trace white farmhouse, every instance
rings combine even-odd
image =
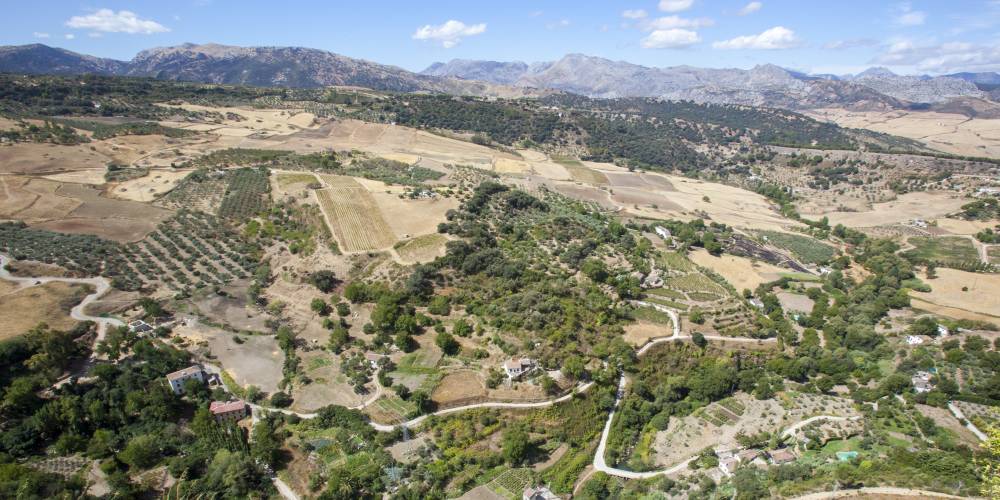
[[[197,365],[192,365],[192,366],[170,373],[166,377],[171,389],[175,394],[182,395],[184,392],[184,384],[186,380],[194,379],[204,383],[205,381],[205,374],[201,366]]]
[[[512,359],[504,363],[504,369],[507,376],[510,380],[513,380],[519,378],[524,374],[532,370],[536,367],[535,361],[529,358],[521,358],[519,359]]]

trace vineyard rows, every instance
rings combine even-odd
[[[341,177],[324,176],[324,180],[336,186],[315,191],[320,204],[342,249],[349,252],[381,249],[391,247],[395,242],[395,237],[379,208],[374,198],[369,191],[352,179]]]

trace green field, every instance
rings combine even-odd
[[[916,248],[904,252],[905,256],[918,260],[945,263],[979,262],[979,254],[970,239],[962,237],[910,237],[907,241]]]
[[[759,231],[760,235],[765,238],[767,242],[775,246],[789,251],[793,253],[795,257],[806,263],[820,263],[828,261],[836,255],[836,249],[833,247],[808,236],[774,231]]]

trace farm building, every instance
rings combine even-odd
[[[243,401],[237,400],[227,402],[213,401],[210,405],[209,409],[217,422],[227,421],[225,420],[237,421],[247,416],[248,412],[248,405]]]
[[[771,463],[777,465],[789,463],[795,461],[797,457],[795,455],[792,451],[786,448],[775,450],[769,453]]]
[[[519,378],[524,374],[532,370],[536,367],[535,361],[529,358],[522,358],[518,359],[512,359],[504,363],[504,370],[508,378],[512,380]]]
[[[364,353],[364,356],[369,363],[372,369],[377,369],[379,362],[387,357],[386,355],[368,351]]]
[[[934,388],[934,384],[931,383],[932,374],[925,371],[917,371],[911,379],[911,383],[912,383],[916,392],[921,393],[928,392]]]
[[[192,366],[170,373],[166,377],[171,389],[175,394],[182,395],[184,392],[184,382],[191,379],[197,380],[200,382],[205,382],[205,374],[201,366],[197,365],[192,365]]]

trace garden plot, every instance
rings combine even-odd
[[[813,310],[814,302],[805,295],[783,291],[779,291],[776,295],[783,309],[784,310],[790,312],[809,313]]]
[[[333,234],[337,238],[340,248],[347,252],[355,252],[384,249],[392,246],[396,241],[393,231],[385,219],[372,193],[352,178],[340,176],[323,175],[322,178],[330,187],[314,191]]]
[[[736,447],[736,434],[754,435],[763,431],[777,432],[813,416],[826,415],[850,417],[861,415],[854,409],[851,400],[835,397],[796,393],[784,393],[773,399],[759,400],[747,394],[741,393],[728,399],[708,405],[683,418],[671,418],[666,430],[658,432],[653,445],[656,466],[673,465],[695,455],[705,448],[719,446]]]

